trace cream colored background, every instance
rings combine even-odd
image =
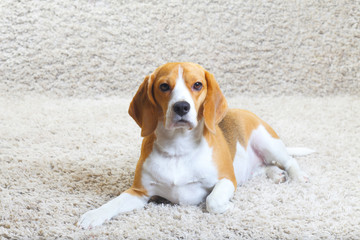
[[[359,85],[360,69],[360,1],[190,1],[34,1],[0,0],[0,239],[218,239],[360,239],[360,121],[360,89]],[[90,230],[82,230],[74,225],[84,212],[100,206],[129,187],[140,152],[140,130],[127,113],[128,105],[144,76],[166,61],[193,61],[201,64],[215,75],[227,97],[230,106],[252,110],[273,126],[288,146],[303,146],[317,149],[317,154],[297,158],[300,165],[310,176],[310,184],[287,183],[276,185],[261,175],[238,188],[233,199],[233,208],[225,214],[215,215],[207,213],[204,206],[149,205],[144,209],[119,216],[103,226]]]
[[[147,74],[151,73],[157,66],[170,61],[191,61],[201,64],[216,76],[227,96],[237,96],[241,94],[257,94],[284,95],[303,94],[313,96],[335,94],[350,94],[355,95],[360,93],[360,24],[359,1],[180,1],[83,1],[15,1],[5,0],[0,2],[0,90],[14,92],[27,91],[65,96],[91,96],[99,94],[129,96]]]

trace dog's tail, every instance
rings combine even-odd
[[[316,152],[315,150],[307,148],[297,147],[288,147],[290,148],[286,148],[289,155],[296,156],[302,156],[311,154]]]

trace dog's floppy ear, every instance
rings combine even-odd
[[[129,114],[136,122],[141,128],[141,137],[145,137],[153,133],[157,126],[158,120],[158,115],[155,101],[153,95],[152,87],[154,78],[152,74],[151,76],[146,76],[143,82],[140,86],[137,92],[133,98],[130,104],[128,112]]]
[[[220,88],[213,75],[205,70],[205,76],[207,83],[207,95],[205,99],[203,107],[203,114],[205,122],[205,125],[211,133],[215,134],[216,125],[224,118],[228,108],[226,100],[220,89]]]

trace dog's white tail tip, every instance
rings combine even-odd
[[[314,150],[309,148],[295,147],[289,147],[291,148],[286,148],[289,155],[296,156],[302,156],[311,154],[317,152]]]

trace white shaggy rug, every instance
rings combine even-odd
[[[239,1],[175,0],[171,1],[151,0],[79,0],[27,1],[0,0],[0,239],[227,239],[360,239],[360,1],[318,1],[314,0],[294,1]],[[149,204],[145,209],[122,215],[100,227],[90,230],[82,230],[74,225],[83,213],[99,206],[116,196],[131,185],[141,143],[140,130],[127,113],[128,105],[144,76],[162,64],[171,61],[189,61],[199,63],[215,75],[231,106],[248,109],[258,114],[275,128],[288,146],[303,146],[316,149],[318,153],[298,158],[300,166],[312,177],[309,184],[288,183],[277,185],[263,177],[257,177],[238,189],[233,200],[233,209],[221,216],[206,213],[204,206],[187,206]]]
[[[176,61],[187,61],[199,63],[215,75],[227,96],[236,96],[240,93],[282,95],[303,94],[309,96],[326,96],[330,94],[360,94],[360,22],[360,0],[323,1],[313,0],[291,1],[276,0],[272,1],[242,1],[174,0],[170,1],[154,0],[134,0],[130,1],[118,0],[56,0],[50,1],[28,0],[24,1],[0,0],[0,89],[16,94],[23,91],[62,96],[78,96],[124,94],[137,87],[144,76],[163,63]]]
[[[37,238],[86,239],[90,238],[111,239],[240,239],[296,239],[360,239],[360,166],[359,162],[360,154],[359,131],[360,97],[329,97],[323,98],[285,97],[233,98],[229,99],[230,106],[249,109],[258,114],[274,127],[288,146],[304,146],[316,149],[316,154],[298,158],[299,164],[312,177],[309,184],[288,183],[276,185],[263,176],[257,177],[237,189],[231,210],[222,215],[208,214],[203,206],[187,206],[150,204],[144,209],[119,216],[104,225],[91,230],[82,230],[74,225],[82,213],[99,206],[120,193],[131,185],[141,143],[140,130],[127,113],[130,98],[111,97],[87,99],[65,98],[58,99],[39,96],[30,96],[22,98],[0,97],[0,238],[20,239]]]

